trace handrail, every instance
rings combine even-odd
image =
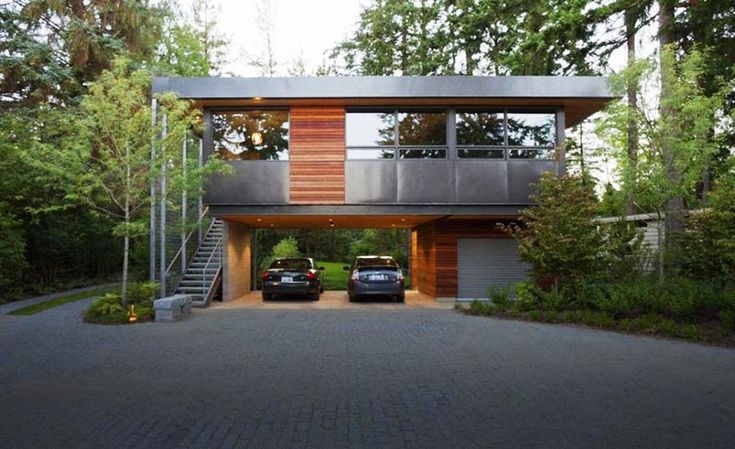
[[[189,234],[184,241],[180,246],[179,249],[170,263],[164,273],[164,279],[161,280],[162,284],[164,282],[166,277],[176,261],[182,253],[194,233],[195,229],[192,229]],[[195,225],[199,224],[207,214],[210,206],[207,206],[199,217]],[[214,219],[210,225],[210,230],[214,223]]]
[[[206,303],[210,293],[212,286],[214,282],[207,288],[206,284],[207,272],[209,266],[213,258],[222,244],[222,240],[217,242],[217,243],[209,257],[202,271],[202,295],[203,293],[202,301]],[[220,250],[218,260],[219,261],[218,272],[221,268],[222,264],[222,251]],[[213,281],[218,276],[216,272]]]

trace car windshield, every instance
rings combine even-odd
[[[311,269],[311,264],[309,259],[276,259],[270,266],[271,269]]]
[[[357,268],[370,266],[371,267],[377,266],[384,267],[398,268],[397,262],[391,257],[384,256],[386,257],[370,257],[358,258],[356,262],[356,266]]]

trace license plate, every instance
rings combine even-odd
[[[281,282],[284,283],[293,283],[294,281],[292,277],[283,276],[281,279]]]
[[[381,274],[371,274],[373,275],[368,275],[368,280],[375,281],[382,281],[386,280],[386,276]]]

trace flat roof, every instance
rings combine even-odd
[[[314,105],[358,105],[363,106],[406,105],[413,104],[417,105],[498,106],[548,106],[563,107],[567,112],[567,125],[571,126],[604,107],[607,103],[616,98],[612,93],[607,78],[582,76],[565,77],[541,76],[409,76],[402,77],[377,76],[355,77],[233,78],[219,77],[171,78],[153,77],[152,93],[175,92],[182,98],[194,100],[199,107]]]

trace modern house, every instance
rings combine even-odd
[[[563,173],[565,162],[564,131],[601,109],[613,98],[605,78],[591,77],[438,77],[240,78],[154,78],[153,93],[174,92],[203,110],[205,129],[202,141],[203,158],[217,152],[233,166],[235,174],[210,178],[203,201],[210,215],[219,219],[210,232],[213,236],[187,265],[186,274],[195,270],[204,281],[191,280],[193,291],[201,287],[204,304],[215,280],[221,276],[224,300],[240,297],[251,289],[251,229],[262,228],[409,228],[411,232],[411,269],[414,288],[440,299],[486,297],[488,284],[505,285],[525,277],[527,268],[519,259],[515,242],[496,229],[497,223],[515,220],[522,209],[529,206],[532,185],[543,172]],[[222,264],[213,263],[215,250],[222,252]]]

